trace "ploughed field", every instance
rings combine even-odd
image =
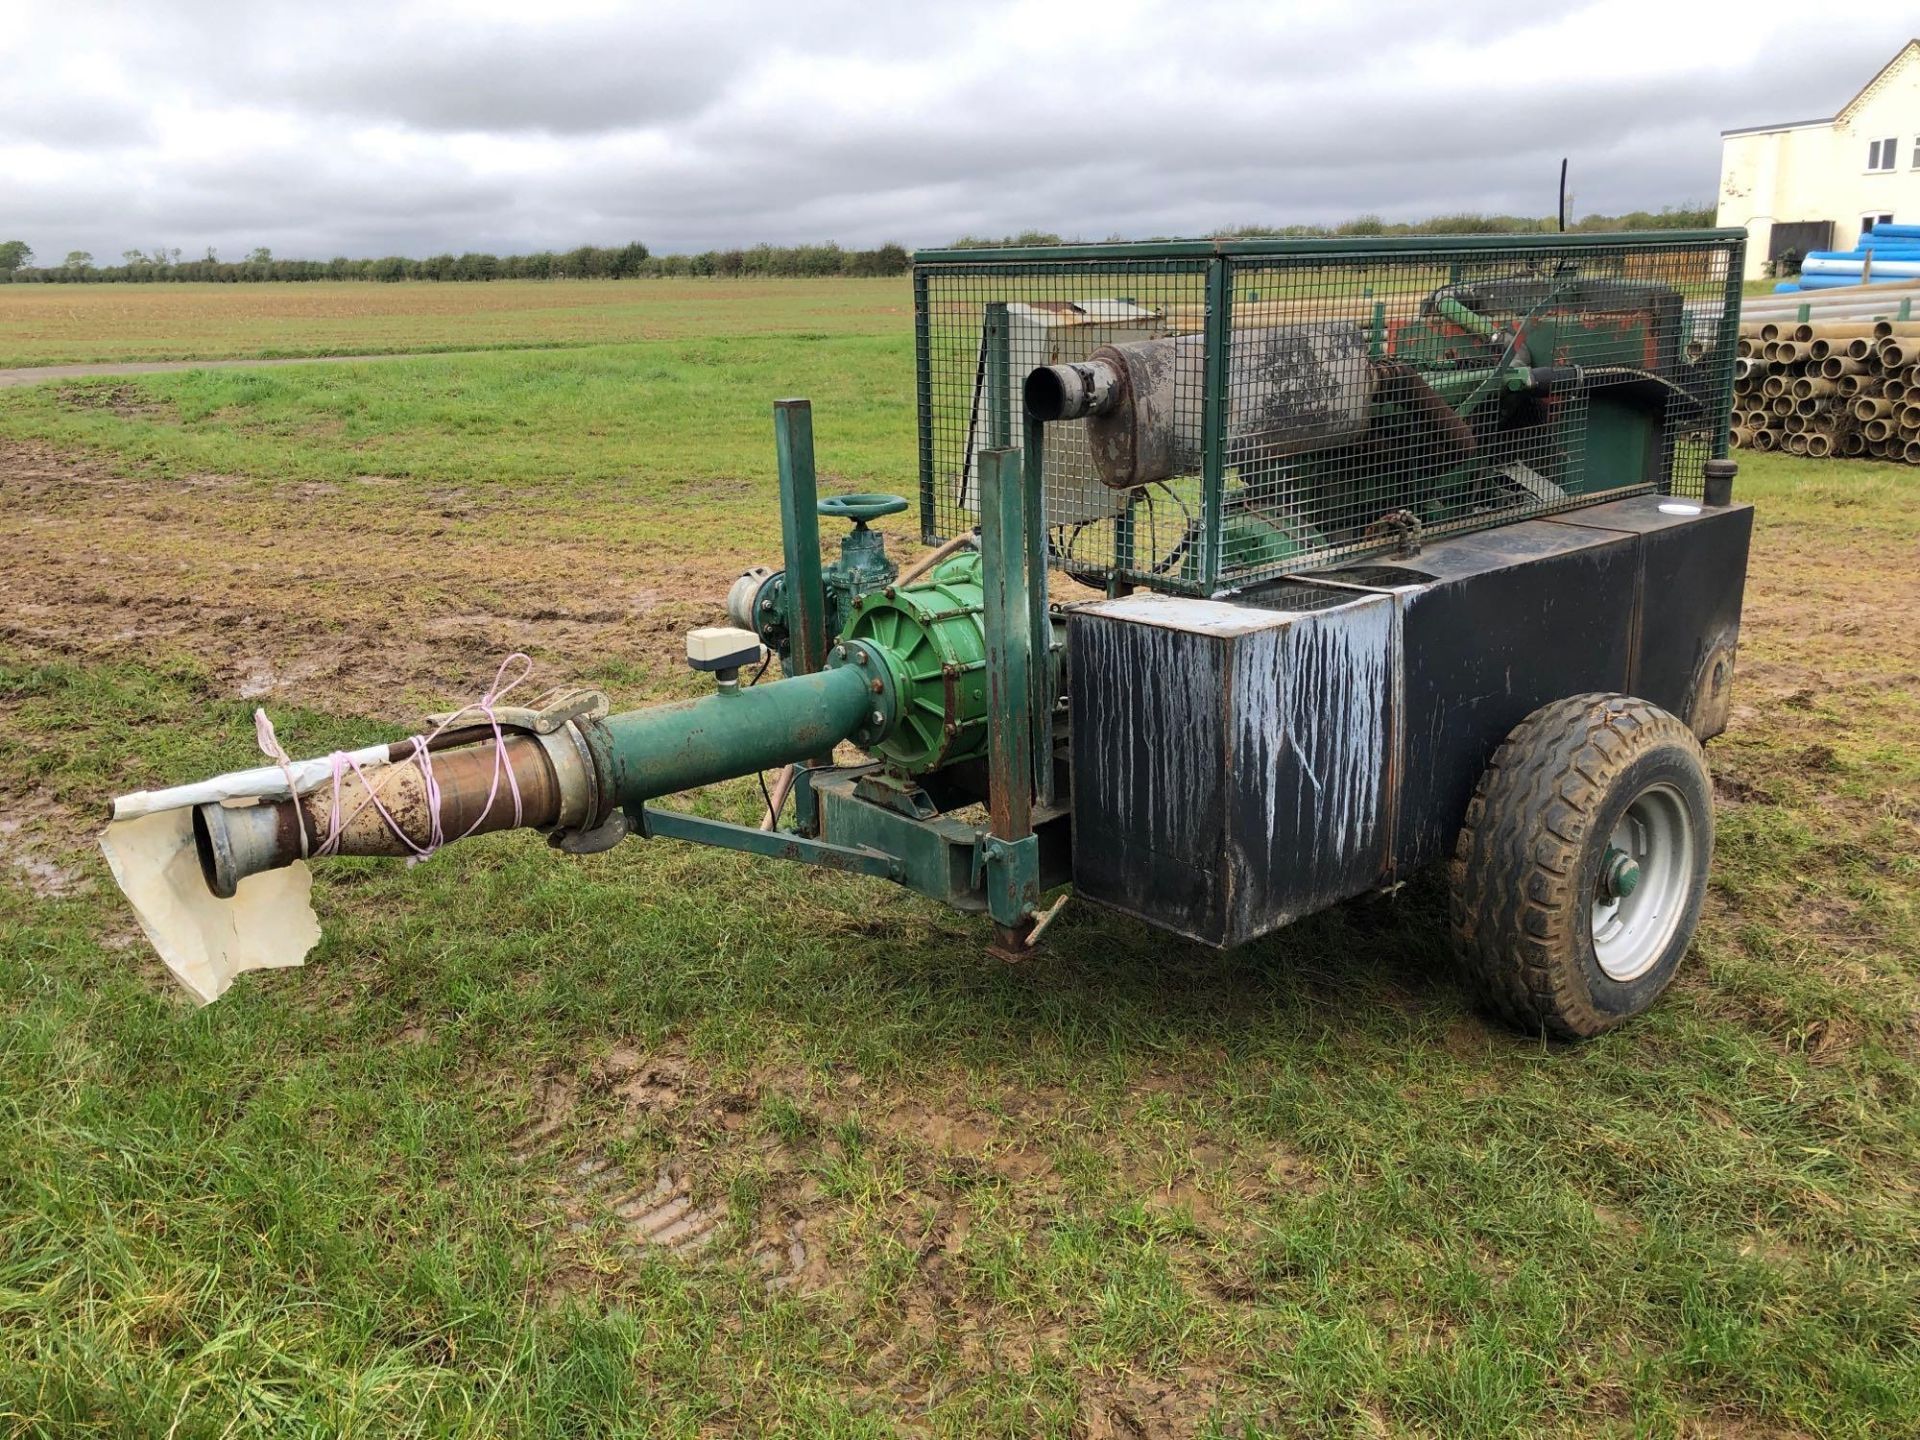
[[[217,1006],[194,1011],[147,953],[92,844],[107,796],[254,762],[250,709],[264,703],[296,754],[406,733],[419,713],[479,691],[507,651],[530,652],[542,681],[598,684],[622,706],[696,692],[681,635],[715,618],[731,575],[779,554],[768,403],[811,395],[825,489],[914,490],[910,302],[906,284],[102,287],[0,289],[7,361],[568,343],[574,348],[59,381],[0,394],[0,1416],[22,1433],[706,1434],[1867,1436],[1920,1432],[1920,483],[1905,468],[1744,456],[1739,492],[1760,508],[1732,731],[1710,747],[1719,809],[1717,876],[1695,956],[1652,1016],[1584,1047],[1549,1047],[1484,1024],[1452,983],[1437,885],[1339,908],[1247,950],[1219,956],[1073,904],[1024,968],[986,959],[984,927],[882,885],[652,841],[574,861],[521,834],[461,845],[420,866],[342,861],[316,872],[324,941],[303,970],[246,975]],[[746,780],[684,802],[745,821],[760,801]]]

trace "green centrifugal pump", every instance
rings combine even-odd
[[[209,895],[194,902],[233,907],[236,929],[257,878],[315,857],[418,855],[452,839],[522,826],[542,830],[560,851],[591,854],[633,836],[677,838],[894,880],[996,921],[996,944],[1012,954],[1033,942],[1043,890],[1066,879],[1066,847],[1048,785],[1031,792],[1036,739],[1046,745],[1058,690],[1042,568],[1032,568],[1019,520],[1018,452],[986,456],[986,490],[1001,510],[983,520],[984,539],[942,546],[918,577],[903,583],[871,521],[906,508],[904,498],[885,495],[816,497],[809,404],[785,400],[774,407],[787,568],[747,572],[728,596],[733,626],[698,629],[688,636],[688,663],[714,677],[713,694],[618,714],[597,691],[554,690],[528,706],[494,704],[429,718],[430,732],[389,746],[243,772],[171,791],[145,792],[116,800],[106,846],[118,869],[114,829],[175,816]],[[756,829],[655,806],[658,798],[783,766],[793,766],[791,827]],[[185,970],[207,971],[189,986],[209,999],[247,962],[198,955],[217,920],[198,924]],[[182,941],[164,934],[171,903],[145,904],[127,885],[151,937],[171,963]],[[820,566],[819,516],[849,521],[837,563]],[[994,819],[986,828],[948,818],[954,809],[986,801]],[[769,661],[777,654],[784,677],[762,684],[743,682],[741,673]],[[999,545],[1003,584],[989,586],[984,544]],[[847,742],[866,752],[861,764],[836,763],[834,750]],[[1041,636],[1040,664],[1026,663],[1034,635]],[[988,778],[1021,775],[1017,792]]]

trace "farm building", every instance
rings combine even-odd
[[[1813,250],[1848,249],[1877,224],[1920,221],[1920,38],[1910,41],[1833,116],[1742,127],[1721,132],[1723,148],[1717,219],[1722,226],[1744,226],[1749,232],[1746,279],[1761,278],[1767,263],[1798,258]]]

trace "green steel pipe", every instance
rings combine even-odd
[[[1451,296],[1441,295],[1436,302],[1436,308],[1443,317],[1470,333],[1483,338],[1493,335],[1495,327],[1486,319]]]
[[[543,738],[517,732],[507,735],[505,759],[518,793],[497,774],[496,743],[491,737],[434,753],[437,803],[426,789],[426,772],[412,759],[371,770],[371,778],[381,789],[385,811],[371,809],[359,774],[349,777],[339,794],[348,820],[330,854],[391,855],[418,852],[431,841],[523,826],[572,828],[586,823],[596,773],[611,780],[612,803],[634,811],[649,799],[830,752],[836,743],[857,734],[867,742],[883,736],[892,723],[893,703],[875,662],[859,645],[849,645],[846,662],[828,670],[748,688],[729,681],[715,694],[583,723],[577,746],[567,732]],[[242,878],[302,859],[317,838],[328,833],[334,787],[323,785],[299,798],[230,809],[214,801],[195,808],[196,844],[208,885],[216,895],[231,896]]]
[[[615,798],[621,806],[635,807],[647,800],[825,754],[860,730],[885,728],[890,708],[886,695],[874,693],[871,667],[850,664],[757,686],[727,688],[709,696],[613,715],[602,722],[609,746]],[[876,712],[883,717],[878,726],[871,719]]]

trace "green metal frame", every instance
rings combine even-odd
[[[1603,248],[1644,244],[1675,244],[1745,240],[1744,228],[1655,231],[1333,237],[1279,237],[1226,240],[1193,240],[916,250],[913,258],[915,266],[1000,264],[1009,261],[1192,260],[1219,256],[1244,257],[1393,254],[1483,250],[1493,245],[1508,250],[1560,251],[1569,248]]]
[[[1723,302],[1725,315],[1738,314],[1745,230],[1725,228],[1669,231],[1349,237],[1293,237],[924,250],[915,253],[916,351],[922,536],[929,544],[939,539],[931,427],[931,352],[927,300],[932,275],[989,276],[1022,264],[1055,264],[1201,275],[1205,288],[1200,541],[1191,571],[1178,575],[1142,574],[1134,550],[1131,492],[1115,527],[1114,559],[1106,575],[1110,592],[1123,593],[1136,585],[1206,596],[1218,589],[1226,575],[1226,437],[1233,287],[1242,262],[1255,266],[1279,257],[1308,262],[1318,257],[1347,262],[1406,255],[1464,256],[1496,249],[1506,256],[1698,245],[1732,246]],[[1005,303],[988,304],[982,357],[990,416],[987,434],[993,446],[1008,444],[1005,398],[1012,384]],[[1711,442],[1711,454],[1724,458],[1730,434],[1725,416]],[[1383,347],[1384,306],[1376,301],[1373,348]],[[1731,353],[1720,357],[1719,389],[1731,385]],[[1027,478],[1037,513],[1042,495],[1037,466]],[[1469,312],[1457,318],[1468,328],[1487,323]],[[1045,547],[1044,517],[1030,521],[1042,530],[1037,544]],[[1051,787],[1051,774],[1037,777],[1043,793]],[[1036,631],[1032,654],[1046,653]],[[1043,739],[1036,700],[1035,738]],[[1032,454],[1031,436],[1022,433],[1023,449]],[[1482,397],[1474,393],[1460,409],[1468,409]],[[982,457],[975,456],[976,473],[984,472]],[[1483,390],[1495,377],[1478,377]],[[985,517],[984,483],[978,498]]]
[[[645,837],[678,839],[765,857],[792,860],[838,870],[894,880],[904,879],[904,864],[893,855],[867,847],[839,845],[784,831],[767,831],[672,810],[641,805],[633,813],[635,832]]]
[[[989,448],[1003,448],[1012,443],[1010,416],[1012,400],[1011,385],[1010,321],[1007,303],[994,301],[985,307],[983,344],[986,375],[987,431]]]

